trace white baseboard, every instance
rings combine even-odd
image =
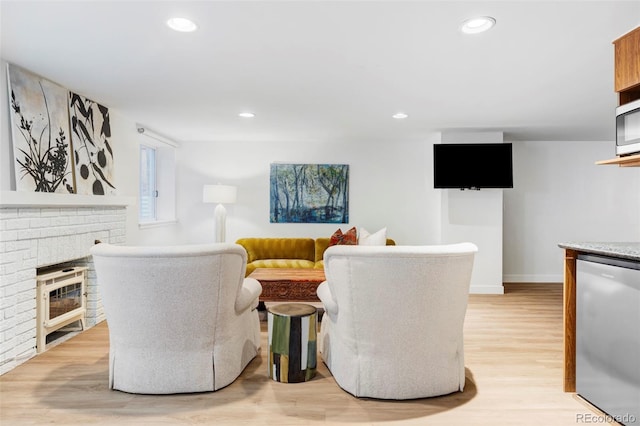
[[[547,274],[508,274],[503,276],[503,282],[516,283],[563,283],[563,275]]]
[[[504,287],[501,285],[498,286],[494,285],[471,285],[470,288],[470,294],[504,294]]]

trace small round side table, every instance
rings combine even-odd
[[[272,306],[268,308],[268,376],[276,381],[286,383],[295,383],[309,381],[315,376],[317,361],[317,309],[312,305],[296,303],[286,303]]]

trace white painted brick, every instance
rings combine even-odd
[[[38,248],[39,244],[38,240],[31,240],[29,241],[25,241],[22,243],[28,243],[29,245],[30,256],[31,258],[35,258],[37,259],[38,252]]]
[[[37,251],[33,251],[29,248],[25,249],[22,249],[15,252],[19,254],[19,259],[25,262],[29,261],[33,261],[33,266],[29,263],[28,267],[36,267],[37,263]]]
[[[105,242],[108,240],[109,236],[109,232],[107,231],[100,231],[93,234],[94,236],[94,240],[102,240],[100,241]]]
[[[8,241],[6,242],[0,243],[0,246],[2,250],[2,252],[7,252],[21,250],[17,241]]]
[[[10,306],[3,309],[2,310],[3,313],[2,318],[5,320],[9,319],[16,316],[17,312],[17,307],[15,306]]]
[[[19,217],[18,216],[18,214],[17,209],[13,208],[4,208],[0,209],[0,220],[10,219]]]
[[[18,230],[29,229],[31,221],[31,219],[27,218],[17,218],[19,219],[14,219],[6,221],[6,229],[9,230]]]
[[[16,283],[18,287],[18,293],[31,292],[35,295],[36,289],[36,282],[35,278],[31,279],[22,281],[16,281]]]
[[[20,287],[16,282],[15,284],[4,286],[2,288],[2,293],[3,299],[10,296],[16,296],[18,292]]]
[[[102,223],[97,223],[99,224],[95,224],[91,225],[92,232],[104,232],[108,233],[109,227]]]
[[[45,208],[41,210],[41,214],[39,214],[43,217],[56,217],[61,215],[61,213],[60,209],[50,208]]]
[[[35,298],[31,298],[17,304],[17,312],[20,313],[26,312],[30,310],[35,310],[36,306],[36,302]]]
[[[111,238],[112,237],[122,236],[126,234],[126,230],[123,228],[116,228],[118,229],[114,229],[109,232]]]
[[[25,230],[21,230],[17,231],[17,239],[22,240],[35,239],[40,238],[42,230],[38,229],[23,229]]]
[[[12,251],[14,252],[4,252],[1,258],[0,259],[0,264],[6,264],[15,262],[18,260],[22,260],[22,257],[20,252]]]
[[[5,337],[5,339],[10,340],[14,339],[16,334],[15,331],[16,324],[14,320],[12,325],[11,323],[11,327],[7,328],[2,328],[3,334]],[[10,323],[13,321],[5,321],[4,322]],[[3,326],[1,325],[0,325],[1,328]]]
[[[37,231],[40,232],[40,238],[43,239],[57,238],[60,235],[67,229],[63,228],[53,227],[48,227]],[[51,242],[47,242],[48,244],[52,244]]]
[[[17,281],[21,282],[22,281],[31,281],[32,285],[35,289],[35,284],[36,284],[35,280],[36,276],[36,271],[31,269],[27,269],[29,270],[19,270],[17,273],[17,278],[16,276]]]
[[[1,264],[0,267],[0,274],[3,276],[8,275],[12,275],[16,273],[17,273],[17,264],[15,263],[10,263],[8,264]]]
[[[3,331],[2,334],[3,341],[2,339],[3,344],[0,344],[0,365],[8,359],[12,358],[15,351],[15,345],[13,341],[14,337],[9,337],[7,333]]]
[[[0,230],[0,242],[9,241],[14,241],[18,239],[18,232],[14,230],[8,231],[4,230]]]
[[[39,217],[41,214],[41,209],[35,208],[19,208],[17,212],[18,216],[21,217],[27,217],[31,218],[32,217]]]
[[[22,291],[17,293],[16,295],[17,303],[22,303],[26,301],[33,300],[35,300],[36,297],[35,290],[33,291]]]
[[[5,287],[14,284],[18,282],[17,277],[17,275],[14,271],[13,273],[3,274],[5,273],[0,273],[0,287]]]
[[[36,336],[35,330],[36,330],[35,318],[33,318],[28,321],[22,322],[18,324],[15,328],[16,336],[22,342],[26,340],[19,337],[24,336],[28,339]]]
[[[12,295],[4,298],[0,301],[0,309],[4,310],[11,307],[15,307],[17,304],[17,297],[16,295]]]
[[[34,312],[25,312],[16,315],[16,324],[19,324],[31,322],[36,320],[36,313]],[[34,328],[35,330],[35,324],[32,324]]]
[[[24,355],[22,354],[28,354],[34,351],[34,350],[36,346],[36,342],[35,335],[31,336],[33,337],[29,337],[26,341],[19,343],[17,347],[16,346],[17,357],[21,359]],[[30,358],[30,357],[25,359],[25,361]],[[35,355],[35,353],[32,354]]]
[[[51,219],[49,218],[34,218],[30,220],[30,226],[33,228],[40,228],[53,226],[51,224]]]
[[[51,225],[57,227],[63,227],[68,226],[72,224],[67,216],[56,216],[58,217],[53,217],[49,220],[51,220]],[[62,231],[63,229],[59,230]]]
[[[50,239],[41,239],[38,246],[37,257],[39,264],[47,264],[50,262],[51,254],[51,248],[54,245],[50,241]]]

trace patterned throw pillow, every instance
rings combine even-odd
[[[330,238],[329,246],[338,245],[357,245],[357,232],[356,227],[353,227],[343,234],[342,230],[338,228]]]

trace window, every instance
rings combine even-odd
[[[141,144],[140,149],[140,177],[139,200],[139,222],[157,221],[156,210],[156,201],[158,194],[156,187],[156,149]]]
[[[141,228],[150,227],[167,224],[175,223],[176,219],[175,194],[175,152],[178,144],[147,129],[138,126],[138,132],[142,136],[140,140],[139,213],[139,223]]]

